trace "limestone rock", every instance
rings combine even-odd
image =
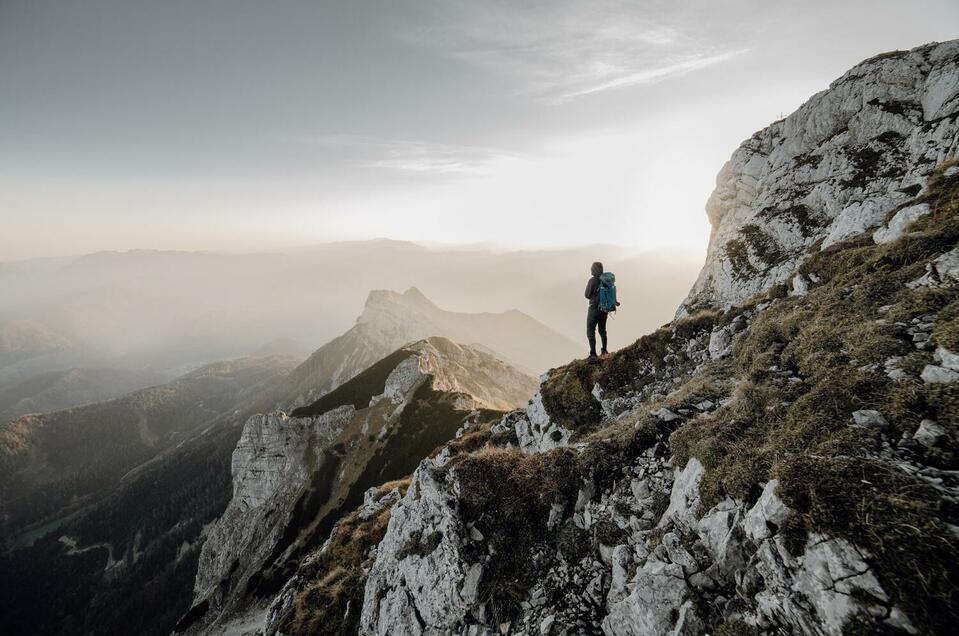
[[[789,517],[791,513],[789,509],[779,498],[776,493],[779,483],[777,479],[767,482],[758,501],[747,513],[745,519],[745,533],[754,541],[759,541],[770,537],[774,529],[781,527]]]
[[[931,383],[950,383],[959,381],[959,372],[942,366],[932,365],[926,365],[921,373],[921,378],[924,382]]]
[[[920,423],[919,427],[913,435],[914,440],[927,447],[934,447],[946,434],[945,429],[934,421],[929,419],[923,419]]]
[[[678,317],[702,305],[726,308],[787,279],[819,244],[824,248],[844,238],[883,224],[888,213],[910,199],[902,188],[925,185],[933,166],[958,152],[956,78],[959,74],[959,41],[929,44],[900,54],[871,58],[853,68],[786,118],[771,125],[744,142],[718,174],[716,188],[706,206],[713,229],[705,266],[678,313]],[[950,257],[941,264],[942,277],[959,277],[959,258]],[[881,239],[894,235],[916,211],[909,212],[886,227]]]
[[[884,430],[888,429],[889,425],[888,421],[877,410],[859,410],[852,413],[853,426],[870,430]]]
[[[941,366],[954,371],[959,371],[959,354],[953,353],[944,347],[940,346],[936,350],[934,356]]]
[[[908,225],[917,219],[930,213],[930,208],[928,204],[923,203],[906,207],[896,213],[890,221],[883,227],[877,230],[873,235],[874,241],[878,244],[890,242],[900,237],[903,233]]]
[[[520,447],[523,451],[528,453],[543,452],[566,445],[572,435],[571,431],[551,421],[542,401],[542,394],[537,392],[530,401],[526,410],[526,417],[515,421],[515,428]]]
[[[439,634],[455,632],[476,601],[476,590],[482,575],[482,564],[468,562],[459,547],[466,544],[467,531],[451,502],[451,494],[446,484],[437,478],[433,471],[443,465],[446,460],[442,456],[432,460],[425,460],[416,471],[406,496],[394,507],[386,535],[378,548],[376,560],[369,574],[362,613],[360,633],[384,636],[410,634]],[[423,538],[432,538],[423,548]]]

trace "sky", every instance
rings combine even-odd
[[[874,54],[958,36],[959,4],[953,0],[672,1],[454,0],[321,2],[316,0],[0,0],[0,261],[133,248],[252,250],[381,237],[435,244],[486,244],[524,250],[609,242],[638,250],[705,251],[709,230],[703,207],[722,165],[743,139],[791,111],[854,64]]]

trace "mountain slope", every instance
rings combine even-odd
[[[274,381],[294,365],[288,358],[254,358],[209,365],[167,384],[138,391],[114,400],[47,414],[26,415],[0,425],[0,498],[3,502],[2,519],[5,537],[10,537],[27,526],[67,515],[118,482],[126,473],[182,440],[191,430],[237,408],[249,394]]]
[[[70,349],[72,345],[69,340],[58,334],[38,322],[21,320],[6,320],[0,322],[0,367],[43,355],[55,353]]]
[[[959,169],[933,183],[926,199],[933,211],[895,241],[877,246],[870,235],[846,239],[808,260],[801,271],[819,280],[807,290],[782,288],[726,311],[705,311],[678,321],[620,351],[597,368],[579,362],[553,372],[528,410],[505,418],[493,431],[514,431],[525,453],[488,447],[462,455],[450,449],[421,464],[389,524],[370,568],[359,632],[363,634],[482,631],[509,622],[509,633],[529,633],[546,624],[555,632],[621,634],[791,633],[814,634],[877,633],[949,634],[959,616],[959,580],[952,565],[959,560],[957,454],[959,432]],[[420,536],[443,537],[418,554],[404,548]]]
[[[527,409],[508,414],[495,424],[477,424],[420,464],[408,484],[384,485],[338,527],[328,544],[308,558],[274,601],[260,634],[483,634],[730,635],[951,634],[959,617],[959,506],[959,166],[954,159],[937,165],[898,154],[900,177],[884,183],[898,204],[855,228],[844,222],[800,251],[766,251],[768,270],[753,263],[758,232],[804,241],[793,210],[772,210],[752,229],[716,231],[702,279],[678,319],[593,366],[578,361],[549,372]],[[943,156],[955,151],[959,85],[944,80],[932,94],[925,88],[937,78],[959,78],[959,41],[868,59],[833,85],[837,95],[864,95],[864,87],[884,82],[915,93],[902,100],[924,104],[925,129],[938,131],[923,156]],[[857,150],[848,135],[845,144],[822,141],[823,184],[845,190],[846,201],[863,189],[862,180],[836,185],[848,175],[839,156]],[[718,251],[735,239],[745,242],[750,269],[726,270]],[[832,98],[819,95],[808,122],[829,121]],[[743,174],[735,189],[746,194],[757,183],[756,175]],[[362,612],[350,602],[363,586]],[[844,107],[856,112],[863,100],[850,98]],[[768,131],[744,143],[747,153]]]
[[[281,588],[308,549],[316,547],[342,515],[360,503],[367,489],[410,474],[420,459],[451,438],[464,422],[489,422],[526,401],[535,390],[536,380],[485,353],[435,337],[401,348],[318,401],[287,416],[284,412],[255,416],[248,421],[233,456],[234,494],[225,512],[211,528],[202,549],[195,587],[195,604],[176,628],[187,633],[229,633],[252,614],[262,613],[269,598]]]
[[[0,387],[0,421],[29,413],[51,412],[108,400],[139,389],[163,383],[166,377],[156,372],[136,370],[72,368],[64,370],[42,373],[9,386]]]
[[[263,411],[275,405],[284,408],[289,404],[302,405],[315,400],[405,344],[433,336],[440,336],[478,348],[482,348],[515,366],[533,373],[539,373],[578,354],[580,348],[568,339],[521,312],[467,314],[445,311],[433,304],[415,287],[403,293],[381,290],[370,292],[363,311],[352,328],[319,349],[286,379],[274,405],[263,405]]]

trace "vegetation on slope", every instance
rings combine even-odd
[[[362,606],[367,572],[372,564],[371,551],[384,537],[391,513],[393,504],[388,504],[368,518],[363,518],[361,507],[344,516],[335,526],[325,547],[306,559],[297,572],[297,579],[309,582],[298,590],[293,606],[280,623],[281,632],[293,636],[320,635],[338,636],[357,633]],[[379,487],[373,499],[378,501],[395,489],[403,496],[409,484],[409,477],[398,481],[388,482]]]
[[[167,384],[137,391],[116,399],[48,414],[24,416],[0,425],[0,528],[7,531],[0,534],[6,540],[25,527],[65,516],[116,485],[126,473],[180,442],[191,432],[223,414],[230,413],[250,395],[266,387],[290,369],[294,362],[285,358],[247,359],[209,365]]]
[[[781,481],[780,496],[799,513],[795,545],[802,546],[802,534],[810,531],[844,537],[871,552],[882,585],[924,630],[945,634],[959,617],[959,576],[953,566],[959,559],[959,541],[947,524],[956,522],[957,510],[950,510],[933,486],[878,459],[882,442],[878,432],[849,426],[852,412],[863,409],[879,410],[890,423],[889,438],[910,435],[924,418],[934,420],[944,428],[951,442],[942,448],[912,448],[927,464],[955,470],[958,458],[950,451],[959,441],[959,383],[925,383],[916,376],[933,359],[929,350],[917,350],[905,328],[914,320],[936,315],[931,341],[955,351],[959,346],[956,336],[959,293],[955,288],[909,288],[905,284],[922,276],[929,261],[955,247],[959,236],[959,177],[937,178],[921,201],[931,203],[934,212],[913,224],[902,238],[884,245],[874,245],[870,235],[856,237],[814,255],[799,270],[820,280],[806,295],[783,298],[759,314],[736,347],[734,371],[741,380],[729,405],[676,430],[670,444],[679,466],[695,455],[708,469],[701,487],[704,508],[727,496],[752,501],[760,483],[777,476]],[[895,382],[885,374],[884,362],[894,356],[902,356],[907,378]]]

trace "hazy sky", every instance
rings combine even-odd
[[[852,65],[876,53],[959,36],[959,3],[954,0],[869,1],[511,1],[103,0],[0,0],[0,260],[125,248],[244,249],[339,239],[381,237],[456,243],[489,241],[517,248],[609,241],[642,249],[672,247],[703,251],[709,230],[703,208],[719,168],[743,138],[793,109]]]

